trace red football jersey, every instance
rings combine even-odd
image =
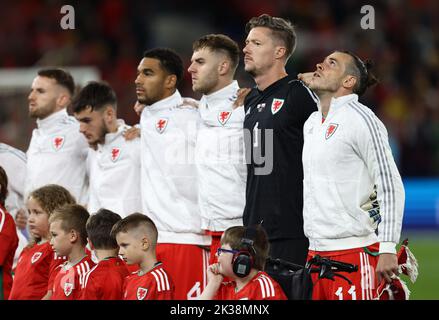
[[[15,222],[11,215],[7,212],[5,208],[0,204],[0,300],[5,299],[6,301],[9,297],[12,285],[12,273],[11,273],[15,252],[17,248],[18,244],[18,239]]]
[[[159,263],[154,266],[154,268],[144,275],[139,276],[138,273],[133,273],[125,279],[124,288],[124,300],[172,300],[174,297],[174,285],[171,279],[160,263]]]
[[[12,290],[10,296],[10,300],[39,300],[47,293],[49,280],[50,277],[56,275],[56,269],[58,266],[66,261],[66,257],[57,257],[49,242],[47,242],[40,244],[36,244],[29,248],[24,249],[21,254],[16,267]]]
[[[72,266],[70,265],[68,261],[61,265],[57,269],[59,270],[56,275],[54,281],[53,289],[52,300],[76,300],[80,297],[81,287],[84,282],[86,274],[96,265],[88,255],[79,262]]]
[[[239,292],[235,292],[236,284],[234,281],[226,282],[222,283],[216,295],[215,300],[288,300],[279,284],[267,274],[263,271],[259,271]]]
[[[105,259],[101,261],[87,273],[81,291],[79,300],[123,300],[123,286],[125,278],[129,275],[129,272],[124,261],[118,257],[110,257],[112,258]]]

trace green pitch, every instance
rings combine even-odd
[[[439,300],[439,232],[403,232],[402,240],[406,238],[409,238],[409,247],[414,254],[418,261],[419,267],[419,274],[416,282],[412,284],[406,275],[401,277],[407,284],[411,292],[410,300]]]

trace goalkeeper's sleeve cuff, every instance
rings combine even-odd
[[[379,251],[380,255],[382,253],[389,253],[396,254],[396,243],[390,242],[380,242],[380,246]]]

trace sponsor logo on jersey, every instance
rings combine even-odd
[[[120,155],[120,148],[114,147],[113,149],[112,147],[111,154],[111,159],[114,163],[115,162],[119,159]]]
[[[145,296],[146,297],[148,290],[147,288],[139,287],[137,291],[137,299],[140,300],[144,300]]]
[[[338,124],[332,123],[330,123],[326,131],[325,137],[327,141],[332,135],[333,135],[338,127]]]
[[[223,127],[230,118],[232,114],[232,112],[230,111],[220,111],[218,115],[218,120],[220,123]]]
[[[260,112],[261,112],[265,109],[266,103],[260,103],[262,104],[258,104],[256,107],[259,113]]]
[[[273,115],[280,111],[280,110],[284,104],[284,99],[280,99],[274,98],[271,106],[271,110]]]
[[[56,152],[57,151],[58,151],[63,147],[65,139],[63,136],[57,136],[53,138],[52,142],[52,146]]]
[[[161,134],[163,133],[166,128],[168,123],[168,119],[166,118],[161,118],[157,121],[156,126],[156,130]]]
[[[42,255],[42,252],[36,252],[36,254],[35,252],[31,258],[31,263],[33,264],[37,261],[39,260]]]
[[[63,289],[66,297],[68,297],[73,291],[74,286],[73,283],[67,282],[65,282],[64,287]]]

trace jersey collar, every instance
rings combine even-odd
[[[239,89],[239,87],[238,83],[235,79],[232,83],[225,87],[211,94],[207,95],[203,95],[200,101],[200,105],[204,106],[207,104],[210,108],[210,106],[214,106],[222,104],[226,101],[230,104],[233,100],[228,101],[227,98],[231,99],[236,94]]]
[[[183,101],[181,96],[178,90],[176,90],[174,94],[166,98],[156,102],[153,104],[149,106],[147,106],[143,109],[142,114],[143,115],[146,110],[151,112],[155,112],[166,109],[170,109],[172,108],[183,104]]]
[[[63,109],[58,111],[43,119],[37,119],[36,122],[39,129],[46,129],[51,127],[61,119],[62,119],[69,116],[65,108]]]

